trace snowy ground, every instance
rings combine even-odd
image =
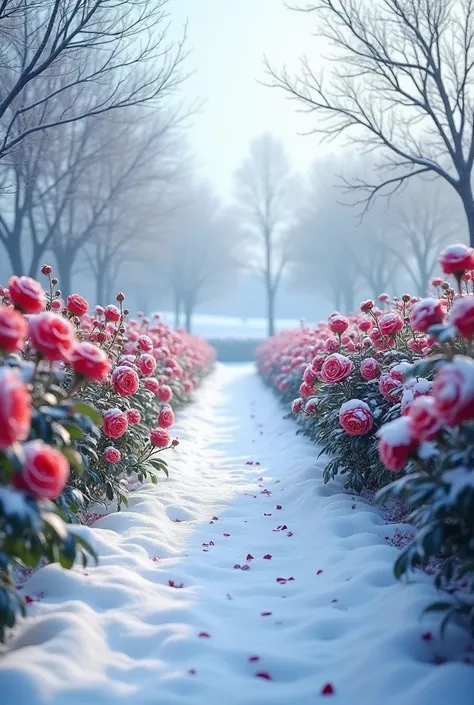
[[[198,314],[193,315],[193,332],[206,338],[211,339],[229,338],[246,339],[262,339],[266,338],[268,329],[268,323],[266,318],[251,317],[252,318],[243,318],[222,316],[210,314]],[[288,329],[300,328],[301,321],[297,319],[276,319],[275,326],[277,332]],[[169,312],[161,312],[163,320],[173,325],[174,323],[174,314]]]
[[[422,608],[437,596],[424,573],[411,585],[396,584],[391,574],[395,550],[383,538],[398,527],[387,527],[377,511],[360,500],[322,484],[315,449],[308,440],[295,436],[295,426],[248,366],[220,367],[200,392],[198,401],[182,415],[179,432],[182,442],[171,463],[172,477],[156,486],[146,485],[131,495],[128,510],[103,517],[92,529],[80,529],[97,544],[101,555],[100,567],[66,572],[51,566],[38,571],[27,583],[24,594],[43,597],[29,606],[30,617],[18,629],[0,663],[0,702],[5,705],[117,705],[131,702],[137,705],[308,705],[328,698],[339,705],[473,705],[474,668],[462,662],[466,638],[454,629],[443,643],[429,619],[419,621]]]

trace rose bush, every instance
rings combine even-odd
[[[257,350],[257,363],[262,376],[290,407],[303,429],[331,459],[323,472],[326,483],[340,473],[345,479],[345,487],[351,490],[376,489],[379,502],[401,496],[416,531],[413,541],[402,550],[395,565],[395,574],[400,577],[410,570],[430,564],[437,585],[452,593],[452,597],[431,607],[446,612],[445,620],[453,617],[464,620],[474,634],[474,288],[474,249],[459,244],[448,247],[439,257],[443,273],[454,276],[453,284],[439,277],[432,280],[434,294],[422,300],[407,294],[393,300],[385,293],[378,298],[385,308],[380,310],[372,299],[362,302],[359,314],[345,317],[338,313],[332,314],[326,323],[285,332],[264,342]]]
[[[175,419],[174,412],[189,401],[192,393],[214,364],[214,351],[203,340],[172,329],[161,321],[157,314],[150,318],[143,315],[131,320],[123,304],[125,297],[120,291],[116,304],[90,310],[88,301],[78,294],[71,294],[64,304],[56,290],[52,267],[45,265],[41,270],[49,280],[46,292],[39,282],[28,277],[11,277],[7,287],[0,287],[0,642],[14,623],[19,611],[24,612],[24,604],[15,587],[14,571],[17,566],[36,567],[41,561],[56,562],[69,569],[78,558],[85,565],[95,555],[92,547],[70,529],[69,524],[80,522],[91,503],[115,501],[118,508],[127,502],[128,477],[157,482],[159,473],[169,474],[162,452],[177,446],[178,440],[169,435]]]

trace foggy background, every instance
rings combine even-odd
[[[143,59],[123,108],[89,116],[87,87],[55,93],[58,78],[53,71],[46,78],[54,95],[54,120],[84,101],[87,105],[84,119],[33,134],[0,155],[0,281],[5,282],[13,271],[37,276],[44,261],[54,265],[64,295],[77,290],[95,303],[109,304],[119,289],[125,291],[130,311],[162,311],[168,320],[208,336],[262,337],[267,333],[268,293],[277,328],[299,324],[300,318],[314,323],[335,309],[346,312],[356,310],[361,299],[387,292],[425,294],[431,277],[437,272],[437,254],[444,244],[468,239],[460,201],[452,188],[441,180],[415,178],[390,199],[379,198],[361,221],[361,208],[350,206],[340,178],[371,178],[377,171],[377,155],[364,154],[344,138],[324,143],[319,134],[310,134],[319,117],[301,112],[282,92],[263,85],[272,81],[264,64],[297,70],[302,53],[321,71],[329,70],[326,40],[312,36],[313,16],[289,11],[280,0],[175,0],[161,3],[160,15],[147,28],[155,37],[162,36],[159,52]],[[33,108],[23,123],[16,104],[2,116],[2,127],[11,135],[29,128],[28,116],[37,116],[42,87],[32,80],[27,97]],[[162,88],[157,95],[146,96],[148,71],[161,71]],[[265,266],[265,236],[272,241],[272,273]],[[11,47],[22,44],[13,24],[7,26]],[[133,52],[141,41],[138,35],[130,39]],[[11,80],[8,71],[1,76],[4,88]],[[139,101],[130,98],[141,91]]]

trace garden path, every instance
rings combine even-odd
[[[429,619],[420,622],[421,609],[436,597],[428,576],[421,575],[410,586],[396,583],[391,573],[396,550],[385,541],[399,526],[387,525],[378,511],[360,499],[321,482],[322,463],[309,440],[295,435],[296,427],[249,366],[220,366],[199,392],[197,401],[182,414],[177,431],[182,443],[170,460],[170,480],[143,486],[131,494],[128,509],[103,516],[92,528],[79,529],[97,546],[101,556],[99,567],[67,572],[53,566],[39,570],[24,587],[33,600],[30,618],[19,627],[0,663],[0,702],[4,705],[149,705],[309,705],[328,698],[339,705],[472,705],[474,669],[462,662],[463,636],[454,629],[443,643]]]

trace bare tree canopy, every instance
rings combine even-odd
[[[282,88],[319,120],[313,131],[332,139],[346,133],[363,149],[378,152],[381,177],[375,181],[355,180],[348,185],[361,195],[355,199],[367,210],[377,194],[391,195],[415,175],[428,174],[444,179],[458,194],[462,201],[468,224],[470,239],[474,245],[474,201],[471,181],[474,159],[474,0],[320,0],[303,8],[292,8],[315,16],[318,22],[317,32],[335,47],[333,68],[318,73],[306,57],[302,57],[299,75],[294,77],[286,67],[278,71],[265,62],[272,86]]]
[[[270,336],[274,334],[275,304],[276,295],[283,274],[291,260],[292,246],[289,230],[293,216],[293,199],[295,195],[295,183],[290,170],[290,165],[282,144],[270,134],[265,134],[251,142],[250,154],[236,174],[236,198],[239,213],[243,226],[249,233],[248,257],[255,268],[264,279],[267,303],[268,332]]]
[[[156,104],[164,95],[171,93],[183,79],[181,65],[184,59],[184,38],[175,44],[168,36],[167,0],[0,0],[0,158],[25,139],[36,132],[115,109],[147,103]],[[40,79],[42,90],[40,95],[32,87],[36,79]]]

